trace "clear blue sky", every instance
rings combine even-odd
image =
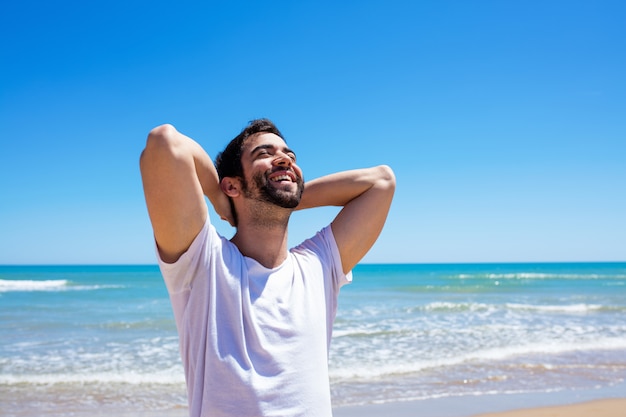
[[[386,228],[365,262],[458,262],[597,261],[626,260],[626,3],[620,1],[332,1],[216,2],[111,0],[107,1],[5,1],[0,17],[0,264],[49,263],[155,263],[151,231],[143,199],[138,162],[149,129],[166,121],[197,140],[213,156],[254,117],[273,118],[297,153],[307,179],[336,171],[385,163],[393,167],[397,176],[397,192]],[[294,244],[331,221],[335,208],[294,214],[290,238]],[[230,237],[231,228],[220,224],[219,230]]]

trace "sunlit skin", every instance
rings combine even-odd
[[[206,196],[211,203],[219,217],[234,226],[233,205],[237,214],[237,231],[231,240],[243,255],[254,259],[267,268],[275,268],[288,257],[287,233],[289,218],[293,211],[328,206],[342,207],[331,225],[345,274],[351,270],[369,250],[376,240],[385,222],[395,189],[395,177],[393,171],[385,165],[333,173],[304,183],[302,171],[297,165],[295,154],[278,135],[270,133],[260,133],[249,137],[244,144],[242,156],[243,177],[225,177],[220,180],[212,160],[197,142],[177,131],[172,125],[161,125],[151,131],[141,159],[141,169],[147,206],[161,257],[165,262],[175,262],[187,249],[207,220]]]
[[[262,264],[277,266],[285,260],[287,255],[287,232],[289,219],[292,212],[300,203],[304,188],[303,173],[296,163],[295,153],[287,146],[283,139],[273,133],[261,133],[250,137],[244,144],[242,155],[242,163],[244,178],[224,178],[221,183],[222,189],[233,201],[239,220],[236,233],[231,240],[244,255],[259,260]]]
[[[245,197],[254,199],[260,202],[272,203],[284,208],[295,208],[299,204],[304,188],[302,171],[296,163],[296,155],[279,136],[271,133],[256,134],[246,142],[242,159],[244,167],[244,180],[242,184],[242,191]]]

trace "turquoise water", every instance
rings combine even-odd
[[[411,399],[426,399],[457,395],[593,390],[620,385],[626,378],[626,263],[572,264],[368,265],[359,265],[354,272],[354,283],[342,289],[331,349],[330,370],[333,401],[336,406]],[[166,291],[157,266],[0,266],[0,407],[3,415],[16,415],[29,410],[61,410],[118,409],[157,410],[183,409],[186,404],[183,373],[179,357],[176,331]]]

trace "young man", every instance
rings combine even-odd
[[[294,153],[287,145],[278,129],[266,118],[250,123],[217,158],[217,170],[207,154],[196,142],[180,133],[171,125],[159,126],[150,132],[140,163],[147,206],[154,232],[161,271],[170,295],[180,339],[180,349],[186,375],[190,416],[216,416],[285,416],[327,417],[332,415],[327,360],[339,288],[351,280],[351,271],[373,245],[384,225],[395,188],[394,173],[386,166],[341,172],[316,179],[305,184]],[[322,206],[342,206],[333,223],[292,250],[287,247],[288,220],[294,210]],[[208,216],[205,195],[219,216],[237,228],[230,241],[218,235]]]

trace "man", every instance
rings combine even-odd
[[[305,184],[294,153],[287,145],[278,129],[266,118],[250,123],[217,158],[217,169],[201,146],[169,125],[159,126],[150,132],[140,163],[147,206],[154,232],[161,270],[170,295],[180,339],[180,349],[185,370],[191,416],[288,416],[327,417],[332,414],[328,376],[328,350],[340,287],[351,280],[351,271],[373,245],[384,225],[395,188],[394,173],[386,166],[341,172],[316,179]],[[331,225],[290,251],[287,244],[288,220],[294,210],[322,206],[342,206]],[[218,235],[208,216],[205,195],[221,218],[236,226],[236,234],[229,240]]]

